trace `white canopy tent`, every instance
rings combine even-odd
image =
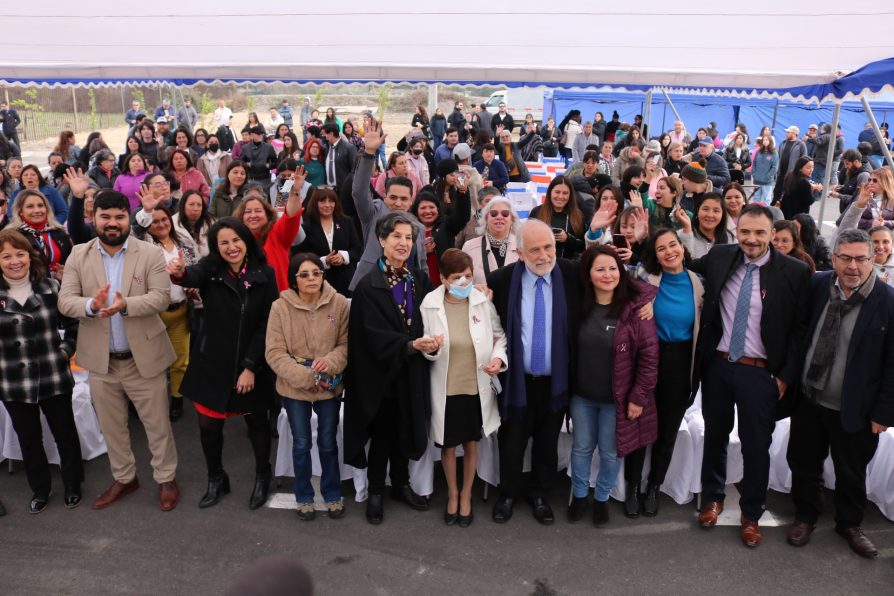
[[[894,56],[894,10],[884,11],[879,4],[847,5],[826,0],[754,0],[747,4],[670,5],[664,0],[644,0],[633,6],[570,0],[554,6],[535,0],[496,0],[486,3],[458,0],[446,4],[347,0],[329,4],[250,5],[240,0],[207,2],[160,0],[147,4],[26,2],[10,0],[1,9],[5,32],[0,42],[0,80],[11,85],[56,84],[96,84],[129,81],[187,84],[215,81],[440,82],[566,86],[608,85],[630,89],[656,86],[697,89],[699,93],[727,90],[765,91],[826,84],[873,61]],[[805,96],[803,100],[816,102],[822,98]]]

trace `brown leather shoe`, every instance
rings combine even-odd
[[[711,528],[716,525],[718,517],[723,510],[724,505],[723,501],[708,501],[702,508],[698,516],[699,524],[704,528]]]
[[[178,503],[180,496],[178,487],[176,481],[172,480],[173,481],[161,483],[159,486],[160,492],[159,504],[162,511],[170,511],[174,509]]]
[[[741,526],[740,535],[744,544],[751,548],[757,547],[762,542],[762,534],[758,522],[745,518],[743,515],[740,519]]]
[[[788,543],[795,546],[803,546],[809,543],[811,535],[815,528],[815,524],[810,524],[796,519],[789,528],[787,536]]]
[[[116,481],[92,503],[92,508],[97,510],[109,507],[120,499],[136,491],[139,487],[139,482],[135,476],[133,480],[127,483],[123,483]]]
[[[877,558],[878,554],[878,550],[874,545],[864,534],[862,528],[858,527],[843,528],[836,527],[836,532],[847,540],[850,547],[854,552],[863,557],[871,559]]]

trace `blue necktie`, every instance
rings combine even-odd
[[[754,264],[747,264],[745,276],[742,282],[737,300],[733,325],[729,349],[729,357],[730,361],[737,361],[744,355],[746,334],[748,324],[748,320],[753,282],[753,272],[758,266]]]
[[[543,293],[544,278],[540,277],[536,280],[535,289],[535,294],[534,313],[531,354],[531,371],[533,375],[541,375],[546,373],[546,316],[545,301]]]

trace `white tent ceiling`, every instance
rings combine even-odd
[[[570,0],[554,5],[538,0],[360,2],[351,0],[329,3],[248,3],[243,0],[123,2],[30,2],[7,0],[0,11],[4,34],[0,40],[0,79],[10,83],[163,80],[183,83],[218,80],[389,81],[637,86],[772,88],[825,84],[872,61],[894,56],[894,3],[886,10],[884,2],[844,3],[837,0],[751,0],[747,2],[675,3],[664,0],[641,0],[633,4]]]

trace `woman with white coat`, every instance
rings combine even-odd
[[[420,307],[426,336],[438,338],[442,347],[436,353],[423,355],[433,362],[430,372],[432,410],[430,437],[442,450],[442,462],[448,486],[448,500],[444,518],[446,524],[467,527],[473,520],[471,497],[477,462],[477,441],[498,429],[500,421],[493,382],[497,374],[507,369],[506,339],[494,306],[472,283],[472,259],[462,251],[451,247],[442,255],[440,263],[441,286],[426,296]],[[458,489],[455,448],[462,444],[464,456],[462,493]]]

